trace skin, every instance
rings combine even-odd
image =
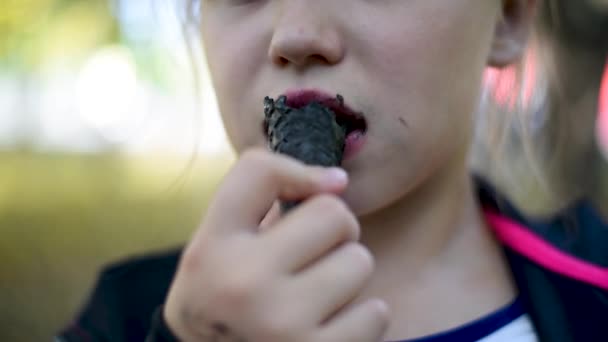
[[[503,66],[516,61],[522,54],[535,6],[534,0],[413,0],[331,0],[203,0],[201,33],[228,136],[241,156],[220,187],[202,223],[184,253],[165,307],[165,317],[172,330],[183,340],[204,341],[210,325],[219,322],[235,336],[247,341],[371,341],[412,338],[452,328],[502,307],[516,296],[500,247],[484,224],[465,163],[473,128],[472,116],[478,99],[482,73],[486,65]],[[339,170],[315,168],[259,149],[266,145],[260,126],[263,119],[262,100],[267,94],[274,97],[292,88],[312,88],[343,95],[349,106],[364,113],[368,124],[367,143],[357,156],[343,165],[348,177]],[[308,200],[284,218],[271,208],[277,199],[303,199]]]

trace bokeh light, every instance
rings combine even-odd
[[[136,66],[132,56],[127,48],[122,46],[109,46],[101,49],[88,60],[80,72],[76,89],[77,90],[78,112],[85,121],[96,129],[107,139],[120,141],[127,138],[141,120],[143,113],[142,108],[138,107],[140,96],[139,92]]]

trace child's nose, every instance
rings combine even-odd
[[[338,63],[344,56],[344,47],[336,24],[332,17],[330,6],[325,6],[326,0],[317,1],[301,0],[282,0],[280,4],[273,30],[273,34],[269,49],[269,58],[276,64],[282,67],[292,65],[299,69],[311,64],[325,64],[329,65]]]

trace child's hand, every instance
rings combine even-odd
[[[189,341],[306,342],[328,341],[376,342],[381,340],[388,323],[387,307],[381,300],[356,301],[357,297],[373,271],[373,258],[366,248],[357,242],[360,228],[355,217],[335,194],[343,191],[347,183],[347,176],[341,171],[307,166],[291,159],[258,149],[244,154],[227,176],[211,204],[203,223],[184,252],[165,307],[165,318],[171,328],[180,339]],[[277,198],[284,200],[309,199],[262,231],[258,230],[260,222]]]

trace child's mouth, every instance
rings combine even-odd
[[[317,102],[331,110],[335,115],[336,122],[345,130],[344,160],[348,160],[360,151],[364,144],[367,131],[367,123],[363,115],[353,110],[345,104],[343,97],[340,95],[334,96],[315,90],[293,90],[285,92],[286,102],[287,105],[293,108],[302,108],[312,102]],[[266,133],[266,126],[263,131]]]

